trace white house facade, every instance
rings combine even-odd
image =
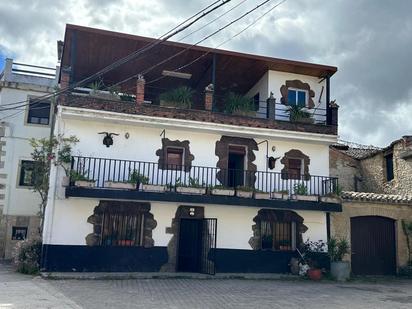
[[[73,148],[69,176],[61,167],[53,166],[50,177],[50,188],[44,223],[42,267],[47,271],[170,271],[214,273],[219,272],[288,272],[290,259],[298,254],[296,249],[306,240],[326,240],[329,236],[329,213],[341,211],[341,205],[324,198],[337,190],[338,179],[329,176],[329,146],[337,141],[337,107],[330,103],[330,78],[336,71],[335,67],[325,66],[216,50],[202,62],[189,67],[183,81],[177,74],[171,75],[177,63],[169,63],[126,84],[114,94],[105,88],[156,63],[160,59],[187,47],[183,44],[168,42],[144,59],[104,76],[98,82],[105,86],[99,90],[92,87],[76,89],[59,97],[54,134],[61,137],[75,136],[80,140]],[[152,39],[69,25],[66,29],[60,84],[64,89],[133,49],[145,44]],[[168,105],[163,93],[182,86],[191,87],[192,106],[186,107]],[[230,91],[249,98],[253,106],[246,110],[228,112],[225,94]],[[212,50],[198,47],[178,59],[178,66]],[[95,42],[105,42],[106,53],[100,57],[88,57],[100,52]],[[289,111],[294,106],[305,115],[299,119]]]
[[[31,155],[32,149],[29,143],[29,138],[42,138],[50,136],[52,105],[50,101],[44,100],[37,102],[37,98],[51,93],[57,85],[56,68],[49,68],[17,63],[10,59],[6,59],[4,71],[0,74],[0,135],[1,143],[0,182],[0,258],[10,258],[12,249],[17,241],[30,237],[39,236],[39,219],[38,215],[40,202],[40,197],[32,189],[32,163]]]

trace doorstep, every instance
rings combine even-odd
[[[300,277],[290,274],[260,273],[218,273],[214,275],[210,275],[198,273],[161,272],[41,272],[40,276],[46,279],[57,280],[75,279],[73,280],[117,280],[140,279],[234,279],[257,280],[298,280]]]

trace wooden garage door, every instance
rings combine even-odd
[[[396,270],[395,235],[395,227],[394,220],[388,218],[376,216],[351,217],[351,228],[352,272],[356,275],[390,275],[395,274]]]

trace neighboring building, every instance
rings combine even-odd
[[[31,157],[32,149],[28,142],[29,138],[38,138],[50,136],[50,119],[52,112],[51,102],[46,100],[39,102],[31,103],[36,98],[52,92],[57,84],[56,69],[16,63],[11,59],[6,59],[4,70],[0,74],[0,151],[0,258],[10,258],[13,246],[18,240],[33,236],[39,235],[39,219],[38,215],[40,200],[38,194],[33,192],[31,185],[32,178],[31,169],[32,164]],[[11,103],[21,102],[19,105]]]
[[[341,205],[318,199],[336,190],[338,179],[329,175],[329,145],[337,143],[337,105],[329,104],[331,76],[337,71],[334,67],[198,47],[172,42],[164,42],[143,56],[104,75],[99,83],[109,87],[132,76],[128,83],[123,83],[117,94],[86,88],[77,89],[60,96],[54,135],[65,136],[75,135],[81,140],[73,149],[71,180],[68,184],[62,168],[53,166],[50,178],[50,188],[43,235],[43,268],[48,271],[185,271],[210,273],[219,272],[288,272],[290,258],[297,255],[296,249],[304,240],[327,240],[329,213],[341,211]],[[155,40],[147,38],[69,25],[66,29],[61,69],[61,87],[65,88]],[[192,108],[177,107],[172,95],[160,95],[181,86],[190,86],[194,91]],[[253,98],[253,110],[238,109],[228,113],[229,102],[224,98],[230,91]],[[310,114],[294,122],[287,111],[288,106],[300,106]],[[162,60],[178,53],[171,61],[159,65]],[[155,69],[137,77],[141,72],[156,65]],[[182,72],[174,70],[191,62]],[[304,194],[293,199],[296,193]]]
[[[331,234],[351,240],[352,254],[346,258],[352,261],[352,271],[356,274],[365,274],[378,275],[395,273],[408,264],[409,255],[407,241],[402,226],[402,221],[412,222],[412,136],[404,136],[400,139],[392,142],[390,146],[382,149],[371,147],[365,147],[342,145],[333,145],[330,150],[330,163],[331,175],[339,177],[340,183],[344,191],[342,197],[342,212],[331,214]]]

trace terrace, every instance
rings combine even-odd
[[[66,193],[67,197],[83,197],[151,200],[202,203],[273,207],[280,208],[308,209],[313,210],[318,209],[336,211],[340,206],[336,200],[331,199],[338,187],[338,179],[333,177],[309,175],[290,175],[282,173],[263,171],[254,171],[230,169],[223,169],[215,167],[197,166],[186,167],[152,162],[137,161],[91,157],[72,156],[70,180]]]

